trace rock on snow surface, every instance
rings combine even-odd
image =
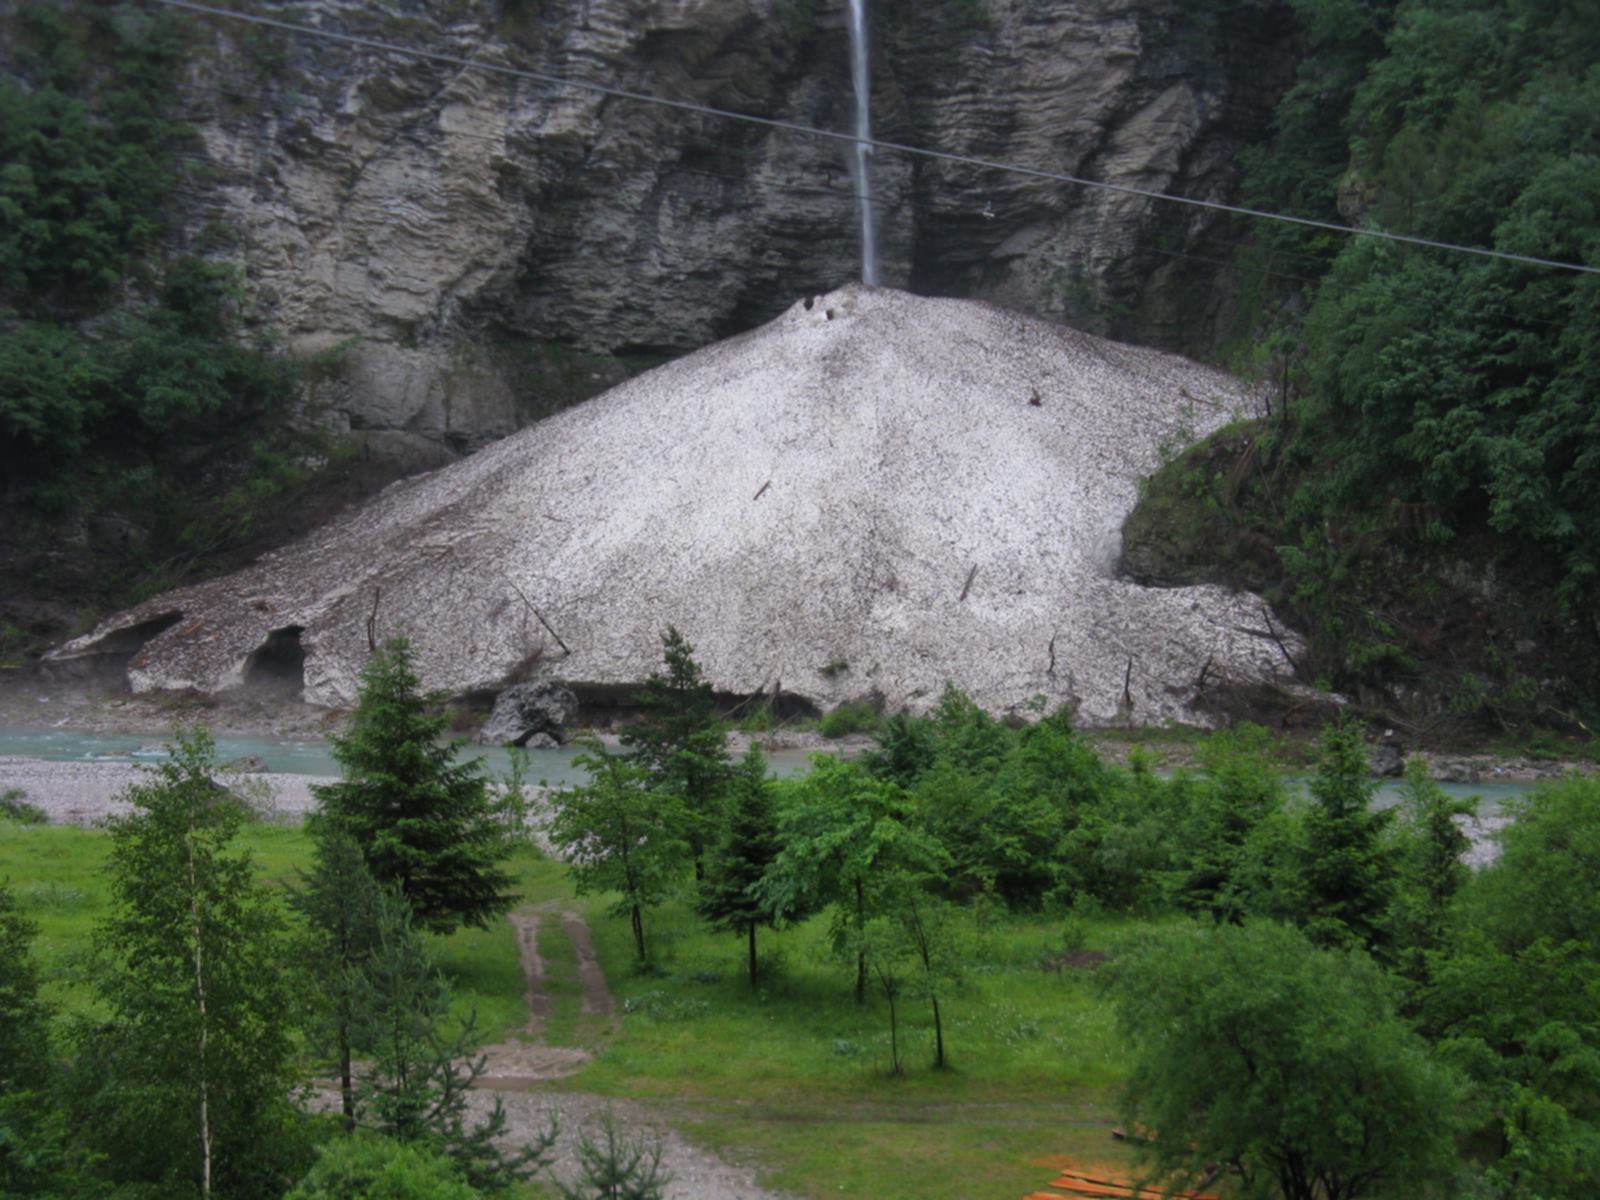
[[[635,684],[659,664],[659,632],[672,623],[692,642],[708,679],[729,693],[781,690],[826,705],[875,691],[891,706],[926,707],[950,679],[991,710],[1014,709],[1036,695],[1079,704],[1080,721],[1196,719],[1185,707],[1199,676],[1245,681],[1275,676],[1286,665],[1255,597],[1212,586],[1152,590],[1115,577],[1120,527],[1162,451],[1214,429],[1251,406],[1239,381],[1168,354],[1127,346],[978,304],[854,286],[799,302],[774,322],[647,373],[444,469],[399,483],[314,534],[241,572],[156,597],[59,650],[60,660],[91,653],[121,628],[181,613],[128,662],[133,690],[235,687],[271,632],[300,626],[306,701],[340,706],[354,699],[376,593],[378,635],[408,634],[427,685],[456,692],[497,686],[537,653],[536,673],[583,684]]]

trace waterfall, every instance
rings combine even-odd
[[[852,76],[855,98],[855,140],[851,155],[851,173],[856,192],[861,235],[862,281],[869,285],[878,285],[876,240],[871,181],[868,159],[871,135],[870,110],[870,86],[865,9],[865,0],[849,0],[849,16]]]

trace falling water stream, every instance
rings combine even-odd
[[[878,282],[877,257],[871,179],[868,163],[871,136],[870,95],[865,0],[849,0],[849,16],[852,76],[855,99],[855,141],[852,147],[851,172],[856,192],[861,234],[862,282],[875,286]]]

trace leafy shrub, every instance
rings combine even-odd
[[[839,706],[823,716],[818,725],[819,732],[825,737],[832,739],[840,738],[854,733],[871,732],[877,729],[880,722],[880,714],[870,702],[862,701]]]
[[[48,814],[41,808],[26,801],[26,792],[18,788],[10,788],[0,793],[0,819],[28,825],[44,824],[48,822]]]
[[[420,1144],[402,1142],[365,1134],[337,1139],[322,1148],[314,1168],[289,1191],[284,1200],[472,1200],[482,1194],[470,1187],[451,1160]]]

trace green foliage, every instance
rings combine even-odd
[[[1594,999],[1600,992],[1600,904],[1594,884],[1594,865],[1600,852],[1600,783],[1572,778],[1543,788],[1511,804],[1514,821],[1502,832],[1502,856],[1465,887],[1460,900],[1462,920],[1446,949],[1429,957],[1432,980],[1421,1004],[1424,1027],[1479,1086],[1483,1102],[1477,1111],[1492,1151],[1488,1174],[1498,1194],[1574,1197],[1590,1194],[1600,1183],[1600,1023]]]
[[[486,1119],[474,1125],[468,1121],[467,1093],[484,1068],[484,1058],[471,1056],[476,1040],[474,1016],[450,1031],[448,989],[412,924],[410,911],[399,892],[378,892],[372,929],[372,944],[355,969],[360,984],[354,991],[350,1028],[351,1042],[368,1058],[357,1087],[355,1118],[404,1143],[424,1143],[451,1157],[472,1187],[497,1192],[532,1174],[543,1161],[557,1134],[553,1123],[533,1145],[509,1154],[498,1146],[508,1121],[498,1098]]]
[[[47,1133],[51,1107],[42,1094],[49,1080],[48,1014],[39,997],[38,973],[29,950],[38,927],[20,914],[12,889],[0,884],[0,1195],[25,1194],[44,1183],[59,1166],[53,1153],[64,1139]]]
[[[716,719],[713,693],[693,657],[693,648],[673,626],[662,634],[664,671],[652,673],[635,699],[641,710],[640,719],[624,729],[620,738],[629,758],[645,772],[652,790],[667,798],[682,821],[682,837],[689,844],[697,878],[703,875],[705,855],[722,833],[724,796],[730,773],[725,729]]]
[[[576,1150],[579,1178],[575,1185],[557,1184],[563,1200],[660,1200],[672,1176],[662,1168],[663,1147],[659,1138],[630,1137],[612,1112],[606,1111],[598,1121],[598,1135],[591,1129],[582,1130]]]
[[[1203,775],[1195,782],[1188,808],[1188,819],[1181,840],[1183,852],[1175,899],[1188,911],[1209,913],[1216,922],[1239,922],[1264,908],[1260,893],[1267,884],[1255,867],[1261,859],[1256,852],[1264,824],[1283,810],[1287,793],[1282,778],[1269,756],[1270,735],[1259,726],[1242,725],[1204,742],[1198,756]]]
[[[590,741],[574,763],[589,772],[589,783],[556,792],[551,798],[550,838],[567,861],[578,895],[613,891],[619,896],[611,912],[630,916],[638,963],[649,961],[643,912],[664,900],[681,872],[685,847],[681,832],[684,824],[672,797],[651,792],[647,771],[628,757],[610,754],[598,741]]]
[[[1148,1157],[1160,1174],[1196,1182],[1216,1163],[1235,1167],[1253,1192],[1295,1199],[1430,1194],[1454,1172],[1453,1117],[1459,1085],[1394,1013],[1389,987],[1378,968],[1362,954],[1318,950],[1290,927],[1249,924],[1174,928],[1145,935],[1124,947],[1101,972],[1135,1056],[1124,1103],[1126,1119],[1149,1134]]]
[[[1594,703],[1592,661],[1600,648],[1594,582],[1600,572],[1600,500],[1587,482],[1600,460],[1600,430],[1591,401],[1599,375],[1600,288],[1594,276],[1312,232],[1263,228],[1260,241],[1272,251],[1332,263],[1320,285],[1282,297],[1284,319],[1292,331],[1304,313],[1303,363],[1274,448],[1292,502],[1277,530],[1290,586],[1337,683],[1391,681],[1412,673],[1411,648],[1425,642],[1384,634],[1381,599],[1397,590],[1377,548],[1409,560],[1403,571],[1448,574],[1454,556],[1511,565],[1520,579],[1556,600],[1546,620],[1571,622],[1579,637],[1557,669],[1573,692]],[[1310,49],[1275,116],[1272,139],[1249,157],[1247,192],[1256,204],[1334,221],[1349,220],[1430,239],[1594,265],[1600,257],[1600,55],[1589,5],[1556,0],[1408,0],[1395,6],[1334,0],[1295,0]],[[1291,274],[1316,270],[1301,259]]]
[[[430,710],[431,697],[423,694],[408,640],[395,637],[374,653],[362,671],[360,694],[347,732],[331,743],[344,779],[315,789],[322,819],[330,829],[357,842],[375,879],[398,887],[422,928],[442,933],[466,925],[481,927],[510,907],[517,897],[504,891],[512,881],[500,866],[510,851],[478,760],[456,763],[457,744],[439,744],[448,717]]]
[[[10,499],[34,516],[111,512],[130,517],[133,533],[101,571],[114,590],[132,577],[181,572],[219,547],[238,545],[283,486],[282,455],[305,440],[277,420],[293,394],[294,371],[265,345],[236,339],[237,268],[170,250],[171,196],[185,176],[179,160],[193,135],[167,115],[185,51],[185,21],[131,5],[28,0],[6,17],[17,69],[0,80],[0,469],[13,484]]]
[[[859,701],[840,705],[824,714],[817,724],[818,732],[824,737],[835,739],[857,733],[874,731],[879,726],[880,714],[871,702]]]
[[[423,1145],[368,1135],[338,1139],[320,1148],[315,1166],[285,1195],[285,1200],[471,1200],[483,1194],[468,1184],[452,1161]]]
[[[310,826],[315,843],[313,868],[301,880],[290,901],[306,922],[304,959],[317,1004],[308,1025],[313,1046],[320,1052],[333,1054],[338,1062],[342,1107],[347,1129],[355,1127],[357,1104],[352,1061],[355,1024],[363,1011],[368,985],[364,970],[378,948],[383,897],[355,840],[314,817]]]
[[[1393,864],[1382,834],[1393,813],[1371,808],[1376,785],[1369,779],[1367,755],[1358,723],[1348,719],[1331,722],[1322,732],[1318,765],[1308,787],[1313,804],[1307,816],[1302,907],[1296,921],[1320,945],[1350,944],[1372,950],[1385,941],[1384,919],[1392,896]]]
[[[0,792],[0,819],[26,825],[45,824],[48,820],[48,816],[43,809],[27,801],[25,790],[18,788],[7,788]]]
[[[711,856],[699,890],[698,910],[712,928],[727,932],[738,932],[747,935],[749,979],[753,988],[757,983],[756,928],[773,923],[774,915],[759,895],[759,884],[778,854],[777,819],[765,758],[753,747],[734,773],[729,799],[727,835]]]
[[[179,1180],[203,1194],[276,1195],[272,1176],[293,1160],[301,1140],[292,1131],[298,1119],[289,1105],[292,1012],[282,914],[254,877],[250,857],[232,846],[241,824],[240,809],[218,795],[211,739],[202,726],[178,737],[171,754],[147,782],[130,786],[124,794],[135,811],[113,824],[109,869],[115,906],[100,935],[106,968],[97,981],[111,1019],[79,1029],[78,1104],[95,1114],[85,1136],[115,1160],[118,1177],[130,1181]]]
[[[0,1096],[36,1085],[42,1078],[47,1059],[46,1014],[38,996],[38,978],[28,950],[38,927],[19,913],[15,896],[9,887],[0,885]]]
[[[834,952],[856,964],[855,994],[858,1005],[865,1002],[869,959],[867,930],[869,921],[912,881],[937,876],[945,858],[939,845],[914,824],[910,803],[901,788],[877,779],[860,765],[818,755],[811,773],[788,790],[779,820],[779,842],[783,848],[759,887],[760,901],[784,919],[829,905],[832,911],[831,936]]]
[[[1395,832],[1398,852],[1396,897],[1390,923],[1393,943],[1399,954],[1398,968],[1416,982],[1426,982],[1428,955],[1442,946],[1452,925],[1455,899],[1469,879],[1470,871],[1462,859],[1471,844],[1455,818],[1473,814],[1474,804],[1453,799],[1428,777],[1423,760],[1414,757],[1406,766]]]

